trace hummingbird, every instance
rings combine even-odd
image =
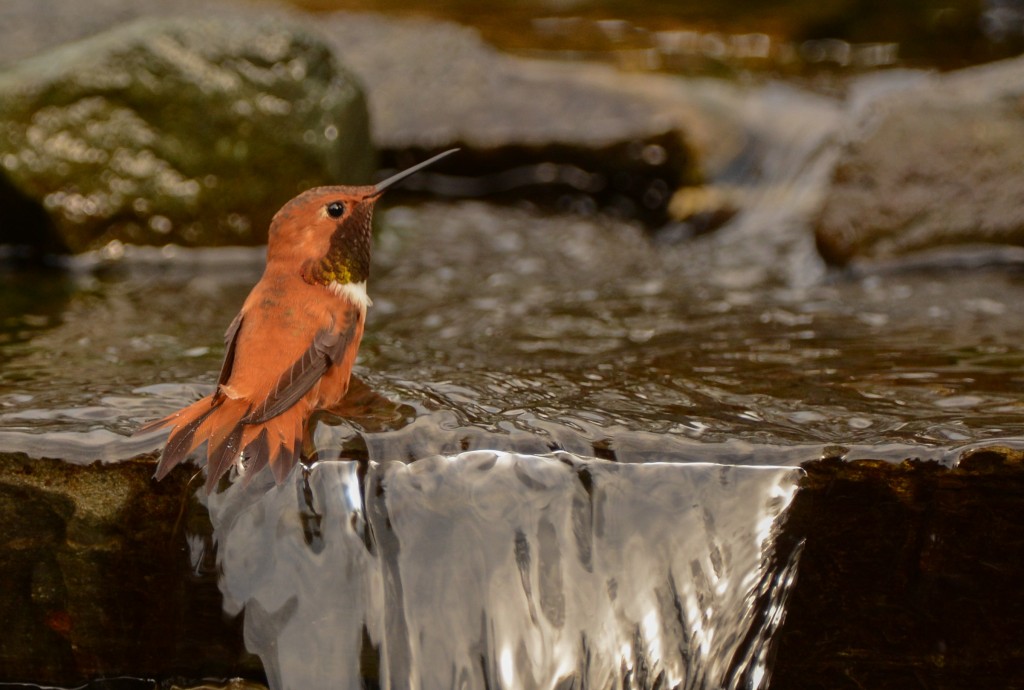
[[[309,189],[286,203],[274,216],[269,227],[266,268],[225,333],[225,353],[215,392],[182,409],[143,426],[137,433],[172,427],[154,476],[159,480],[206,441],[206,494],[234,466],[247,481],[268,465],[279,486],[302,457],[309,422],[314,413],[339,407],[348,390],[370,300],[366,288],[370,270],[372,209],[387,188],[458,150],[453,148],[370,186],[328,186]]]

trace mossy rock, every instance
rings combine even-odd
[[[366,106],[359,83],[335,62],[329,47],[304,28],[268,18],[178,19],[141,20],[22,62],[0,77],[0,208],[0,243],[28,244],[50,251],[82,252],[116,241],[144,244],[176,243],[191,246],[265,243],[268,221],[281,205],[300,190],[321,184],[366,183],[375,167]]]

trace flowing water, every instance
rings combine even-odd
[[[791,499],[800,471],[790,468],[747,468],[712,464],[676,465],[671,463],[617,464],[560,453],[548,456],[476,451],[373,466],[363,476],[356,461],[318,463],[306,474],[295,473],[283,487],[237,484],[209,499],[227,611],[245,611],[245,641],[262,659],[272,687],[360,688],[369,666],[376,667],[381,686],[398,688],[757,687],[765,674],[766,643],[793,575],[794,558],[774,568],[763,567],[773,524]]]
[[[750,134],[750,165],[720,180],[746,199],[745,210],[715,233],[682,240],[676,227],[652,235],[629,221],[473,201],[397,206],[382,211],[371,282],[372,307],[357,369],[370,401],[352,420],[324,419],[315,432],[320,462],[274,489],[263,478],[216,493],[206,501],[214,529],[212,540],[191,539],[197,559],[215,544],[226,611],[245,613],[246,645],[263,660],[272,688],[359,687],[367,678],[383,687],[762,687],[770,674],[766,653],[800,554],[775,552],[773,532],[800,480],[799,463],[826,455],[888,459],[931,458],[950,465],[971,444],[1024,440],[1019,394],[1024,353],[1024,275],[1012,265],[932,263],[860,274],[828,273],[815,255],[806,217],[822,192],[844,106],[778,86],[765,86],[740,103]],[[159,436],[127,437],[141,422],[170,412],[212,388],[222,354],[222,333],[263,268],[261,251],[110,248],[52,271],[6,270],[0,278],[0,445],[7,450],[81,463],[123,460],[160,447]]]

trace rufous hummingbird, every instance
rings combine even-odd
[[[371,301],[366,290],[370,267],[372,211],[384,191],[397,182],[459,149],[451,149],[372,186],[329,186],[310,189],[285,204],[273,218],[269,229],[266,269],[225,333],[226,352],[214,393],[164,418],[144,425],[138,433],[173,427],[154,475],[159,480],[203,443],[207,443],[206,493],[234,466],[248,479],[268,465],[280,485],[300,459],[309,422],[314,412],[338,407],[346,394]]]

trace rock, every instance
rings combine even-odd
[[[431,190],[461,196],[503,196],[511,191],[534,202],[574,211],[598,209],[664,223],[670,197],[677,188],[703,179],[706,156],[700,145],[728,147],[718,135],[728,125],[706,115],[683,90],[681,80],[661,75],[629,74],[605,65],[531,60],[504,54],[486,44],[477,31],[451,23],[342,12],[325,16],[321,25],[326,40],[366,86],[376,141],[385,164],[397,168],[409,163],[405,151],[433,151],[452,146],[463,146],[463,152],[451,161],[451,169],[471,175],[472,179],[433,185]],[[418,178],[421,185],[430,186],[430,174]]]
[[[238,13],[238,6],[227,0],[210,3],[203,0],[176,0],[172,3],[156,0],[84,0],[75,3],[45,6],[35,0],[5,0],[0,6],[0,68],[5,69],[20,61],[74,41],[78,41],[134,20],[146,17],[193,15],[191,16],[230,16]]]
[[[182,519],[190,502],[189,473],[179,473],[167,482],[152,482],[153,457],[89,467],[0,451],[0,517],[5,523],[0,551],[0,614],[4,622],[4,634],[0,636],[0,681],[30,680],[45,685],[76,686],[90,678],[128,674],[168,677],[184,670],[202,669],[199,675],[261,677],[258,661],[245,653],[238,622],[224,619],[213,564],[203,561],[202,539],[192,538],[191,551],[184,549],[183,530],[194,534],[203,524]]]
[[[383,148],[438,148],[461,142],[483,150],[507,145],[542,146],[554,143],[594,147],[666,131],[675,125],[664,113],[652,110],[647,102],[613,93],[609,83],[597,83],[605,69],[588,70],[586,65],[522,59],[502,54],[486,44],[475,30],[447,22],[391,18],[372,14],[336,13],[325,20],[325,39],[371,90],[369,101],[377,140]]]
[[[867,109],[841,152],[826,201],[816,221],[816,239],[821,254],[831,263],[844,264],[854,260],[886,259],[949,245],[1024,244],[1024,207],[1021,203],[1021,191],[1024,187],[1024,59],[1015,59],[933,78],[921,86],[881,98]]]
[[[146,19],[21,62],[0,77],[0,204],[6,210],[0,223],[0,242],[32,243],[50,250],[83,251],[117,241],[137,243],[198,245],[263,244],[270,217],[289,198],[304,188],[327,183],[366,183],[374,169],[364,97],[354,79],[336,64],[328,47],[299,25],[236,17],[232,19]]]
[[[1024,454],[1019,450],[990,445],[964,451],[954,469],[912,459],[898,464],[883,461],[826,459],[803,465],[808,473],[787,514],[777,549],[784,553],[786,541],[802,550],[797,577],[778,636],[769,688],[874,688],[882,690],[922,687],[967,689],[981,687],[1021,687],[1024,682],[1024,650],[1015,641],[1024,622],[1024,599],[1019,592],[1024,555],[1024,525],[1019,518],[1024,502]]]

